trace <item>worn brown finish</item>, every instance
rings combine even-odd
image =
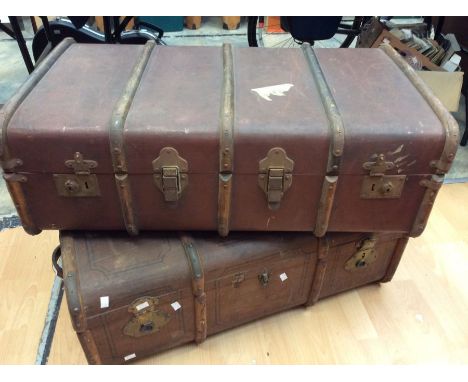
[[[231,231],[308,231],[322,237],[328,231],[363,232],[397,232],[418,236],[424,228],[437,192],[431,179],[441,183],[455,155],[457,134],[454,120],[415,75],[411,68],[390,49],[302,49],[254,49],[231,47],[186,47],[69,44],[56,49],[55,58],[28,80],[23,90],[4,107],[9,112],[2,117],[2,165],[11,184],[9,188],[26,230],[32,234],[44,229],[126,230],[133,235],[143,230],[174,230],[217,231],[224,237]],[[80,174],[65,164],[77,154],[95,166]],[[168,148],[185,162],[155,166],[155,162]],[[275,162],[264,168],[260,163],[277,150],[286,154],[285,164]]]
[[[322,297],[372,282],[388,280],[399,262],[406,241],[395,234],[330,234],[318,240],[309,234],[231,233],[228,239],[221,239],[214,233],[173,234],[155,233],[142,233],[133,239],[124,233],[62,232],[60,236],[63,260],[65,289],[71,317],[89,363],[123,363],[191,341],[202,342],[207,336],[295,306],[312,304]],[[374,261],[365,267],[357,266],[354,270],[345,269],[346,264],[370,237],[376,242],[373,251]],[[103,299],[109,303],[102,305]]]

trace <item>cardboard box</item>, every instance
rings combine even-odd
[[[422,71],[417,71],[418,74],[431,89],[449,111],[454,112],[458,111],[463,80],[463,72]]]

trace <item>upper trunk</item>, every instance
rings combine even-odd
[[[435,197],[457,149],[457,127],[452,117],[399,55],[388,49],[312,49],[306,44],[303,49],[261,49],[221,47],[163,47],[148,43],[144,46],[71,44],[69,48],[57,47],[0,113],[3,130],[0,153],[8,186],[26,231],[36,233],[43,229],[125,229],[134,235],[140,230],[217,230],[225,237],[230,230],[285,231],[312,231],[319,237],[327,231],[387,231],[421,233],[427,221]]]

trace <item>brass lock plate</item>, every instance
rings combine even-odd
[[[387,161],[384,154],[374,154],[372,157],[373,161],[365,162],[362,166],[364,170],[369,171],[369,175],[365,176],[362,183],[360,196],[364,199],[393,199],[400,198],[406,179],[406,175],[386,175],[385,172],[393,169],[396,167],[395,163],[391,161]]]
[[[160,152],[159,156],[152,163],[154,173],[153,177],[156,185],[163,194],[165,202],[175,202],[179,200],[184,190],[188,184],[188,163],[186,160],[179,156],[177,150],[171,147],[165,147]]]
[[[345,265],[345,269],[349,271],[356,271],[365,268],[371,264],[375,261],[377,257],[377,252],[375,251],[376,239],[367,239],[363,241],[358,250],[353,256],[348,259]]]
[[[381,176],[364,176],[362,184],[360,197],[364,199],[393,199],[400,198],[406,179],[406,175],[383,175]]]
[[[70,197],[93,197],[100,196],[100,191],[97,176],[96,174],[85,174],[81,175],[75,174],[54,174],[53,176],[57,191],[59,196]]]
[[[279,147],[271,148],[266,157],[259,162],[259,168],[258,183],[260,188],[265,192],[267,199],[269,209],[274,210],[278,209],[285,192],[291,187],[292,181],[292,173],[294,166],[294,161],[288,157],[285,150]]]
[[[170,315],[162,310],[156,309],[159,303],[159,299],[154,297],[144,297],[136,299],[129,307],[128,311],[134,315],[126,325],[123,330],[125,335],[138,338],[147,335],[152,334],[157,332],[170,321]]]

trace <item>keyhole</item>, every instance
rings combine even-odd
[[[72,193],[77,192],[79,188],[79,184],[75,181],[71,179],[68,179],[65,183],[64,185],[66,190],[70,193]]]
[[[367,255],[367,253],[365,252],[363,252],[360,259],[355,263],[356,268],[360,268],[366,266],[366,262],[365,259]]]
[[[147,322],[149,323],[141,324],[140,327],[140,332],[149,332],[153,331],[154,325],[153,327],[153,322]]]
[[[360,268],[365,266],[366,264],[367,263],[363,260],[358,260],[355,265],[357,267],[355,268]]]
[[[89,182],[85,181],[85,188],[88,189],[89,189],[88,183]]]
[[[371,189],[371,191],[375,191],[375,183],[373,183]]]

